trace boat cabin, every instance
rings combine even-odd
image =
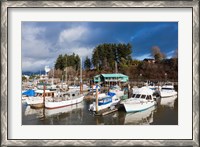
[[[43,90],[37,90],[36,92],[35,90],[36,96],[44,97],[42,96],[49,97],[54,97],[54,92],[52,91],[45,91],[45,94]]]
[[[162,87],[161,90],[174,90],[174,88],[172,87]]]
[[[104,105],[112,102],[112,97],[104,97],[106,98],[99,99],[98,102],[98,106]]]
[[[153,93],[154,95],[153,90],[149,89],[151,88],[146,87],[142,87],[142,88],[135,89],[133,92],[132,98],[139,98],[148,100],[152,100],[153,98]]]
[[[59,96],[62,97],[70,99],[76,98],[80,96],[80,91],[70,91],[72,92],[67,92]]]
[[[140,98],[148,100],[152,100],[152,95],[138,94],[133,94],[133,96],[131,97],[136,98]]]

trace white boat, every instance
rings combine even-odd
[[[124,91],[122,90],[121,89],[118,85],[116,85],[112,87],[108,90],[111,92],[115,93],[118,98],[122,97],[123,95],[124,97]]]
[[[83,97],[85,96],[79,93],[81,92],[77,91],[70,91],[63,93],[58,96],[59,97],[54,98],[51,100],[45,101],[45,108],[51,109],[64,107],[67,106],[79,103],[83,101]]]
[[[161,98],[160,103],[160,105],[165,106],[172,108],[174,108],[174,104],[176,99],[177,99],[177,95],[176,95],[169,97]]]
[[[78,85],[71,85],[73,86],[69,86],[69,90],[80,90],[80,86]],[[88,91],[89,90],[89,86],[88,86],[85,84],[83,84],[83,91]]]
[[[93,85],[93,87],[92,85],[90,89],[89,87],[89,91],[92,92],[96,92],[96,90],[97,88],[99,92],[101,87],[98,85]]]
[[[35,96],[31,96],[26,98],[26,103],[32,107],[35,108],[43,107],[44,91],[42,90],[36,90],[35,93],[36,93]],[[57,96],[57,92],[48,90],[45,90],[45,101],[51,100],[54,96]]]
[[[98,109],[98,111],[103,110],[109,108],[111,109],[120,102],[120,98],[117,97],[115,93],[109,92],[107,94],[103,93],[98,95],[98,105],[97,105],[96,104],[96,101],[94,101],[91,105],[90,103],[89,110],[92,111],[96,112]],[[97,106],[97,109],[96,108],[96,107]]]
[[[125,118],[124,124],[127,125],[137,124],[138,125],[148,125],[153,122],[153,114],[156,107],[157,106],[154,106],[144,111],[142,111],[134,113],[126,113]]]
[[[132,97],[121,102],[121,104],[123,104],[125,108],[126,112],[136,112],[143,111],[149,108],[154,106],[155,104],[156,106],[156,102],[155,100],[156,98],[157,97],[153,96],[153,92],[152,90],[147,87],[149,86],[147,86],[140,88],[136,89],[133,91],[133,95]]]
[[[52,115],[57,115],[70,112],[77,109],[83,109],[84,105],[81,101],[80,103],[72,105],[67,107],[63,107],[54,109],[45,109],[45,117],[54,116]]]
[[[160,92],[161,98],[163,98],[175,96],[177,95],[177,92],[176,92],[172,83],[168,83],[164,84],[161,88]]]

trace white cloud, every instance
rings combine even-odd
[[[166,54],[167,58],[172,58],[175,54],[175,50],[173,50],[171,51]]]
[[[151,54],[149,52],[148,54],[144,54],[140,56],[135,57],[135,59],[140,60],[144,60],[146,58],[152,58]]]
[[[92,52],[94,48],[94,47],[83,42],[90,38],[90,36],[91,30],[85,26],[81,26],[81,25],[79,26],[71,27],[63,30],[60,34],[57,41],[58,45],[58,46],[62,49],[58,52],[70,54],[74,53],[77,54],[82,57],[91,56]]]
[[[25,71],[34,71],[43,70],[45,65],[49,65],[51,68],[55,62],[55,61],[59,54],[70,54],[75,53],[84,58],[87,56],[91,57],[94,46],[84,43],[84,40],[88,39],[90,30],[86,27],[82,26],[81,25],[63,29],[59,34],[58,32],[59,35],[54,37],[56,38],[54,43],[44,36],[48,33],[49,30],[44,27],[40,27],[32,25],[22,25],[22,70]],[[55,49],[53,53],[51,49]]]
[[[47,41],[45,41],[44,36],[45,31],[46,33],[46,29],[41,27],[36,27],[32,26],[24,25],[22,29],[22,70],[25,71],[34,71],[36,70],[43,69],[45,65],[48,65],[52,57],[54,57],[54,54],[49,50],[51,46],[51,43]]]
[[[47,65],[51,65],[53,64],[53,60],[49,60],[43,59],[45,60],[39,59],[41,60],[36,60],[32,58],[29,58],[25,57],[24,60],[24,62],[22,62],[22,66],[24,71],[35,71],[44,70],[44,67]]]
[[[69,43],[83,39],[84,39],[84,36],[85,38],[88,32],[88,29],[87,28],[82,26],[77,26],[79,27],[75,27],[63,30],[60,34],[59,38],[59,42],[61,43],[65,42]]]

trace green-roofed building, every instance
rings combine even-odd
[[[96,75],[94,78],[94,82],[97,83],[102,83],[106,84],[111,83],[117,83],[121,82],[119,83],[124,83],[128,82],[129,78],[129,77],[123,74],[117,73],[113,74],[106,74]]]
[[[94,78],[94,83],[100,83],[101,82],[100,77],[100,75],[96,75]]]

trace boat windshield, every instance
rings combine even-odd
[[[136,98],[140,98],[140,96],[142,95],[138,94],[137,93]]]
[[[152,100],[152,99],[151,95],[147,95],[146,99],[148,100]]]
[[[42,93],[36,93],[36,96],[42,96]]]
[[[133,99],[136,95],[137,94],[133,94],[132,98],[133,96]]]
[[[70,97],[70,94],[68,93],[62,95],[65,97]]]
[[[147,95],[142,95],[141,98],[145,98],[146,96]]]
[[[162,88],[162,90],[173,90],[173,88]]]

